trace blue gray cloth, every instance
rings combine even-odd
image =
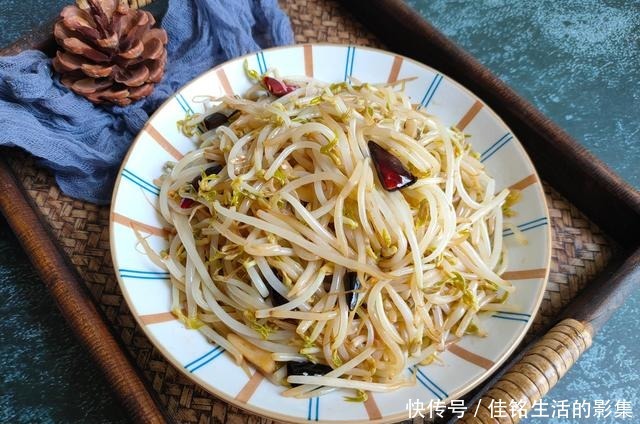
[[[149,97],[126,107],[108,106],[96,106],[62,86],[52,70],[50,60],[39,51],[26,51],[16,56],[0,58],[0,145],[18,146],[41,159],[43,164],[52,170],[62,191],[72,197],[102,204],[109,203],[116,173],[131,142],[157,107],[182,85],[213,66],[231,58],[267,47],[293,43],[293,35],[288,18],[278,7],[276,0],[170,0],[167,12],[161,23],[168,34],[168,61],[163,78]]]

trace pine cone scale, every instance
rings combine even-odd
[[[141,55],[146,59],[154,60],[159,59],[164,51],[164,46],[160,40],[156,39],[150,39],[144,46],[144,50]]]
[[[114,68],[114,66],[107,66],[109,67],[104,66],[89,64],[84,64],[80,67],[84,74],[94,78],[102,78],[107,77],[111,75]]]
[[[103,49],[110,50],[117,48],[119,42],[119,38],[117,34],[115,33],[106,38],[97,39],[96,41],[97,45]]]
[[[121,2],[118,0],[87,0],[88,5],[88,9],[92,11],[96,10],[95,14],[111,17],[116,9],[117,9]]]
[[[60,45],[65,39],[74,37],[77,33],[65,25],[65,20],[56,23],[54,27],[54,37]]]
[[[110,22],[111,21],[110,17],[112,16],[115,9],[114,5],[110,2],[100,1],[99,3],[93,0],[88,0],[90,12],[94,18],[96,26],[102,37],[107,37],[109,32]],[[105,10],[110,12],[108,17]]]
[[[79,0],[79,6],[68,6],[63,9],[60,16],[54,27],[54,35],[60,47],[53,61],[53,68],[61,74],[61,82],[75,92],[84,96],[94,103],[110,102],[123,106],[151,94],[155,84],[161,80],[167,60],[166,45],[168,41],[166,32],[159,28],[152,28],[156,21],[149,12],[130,9],[126,2],[117,0]]]
[[[124,39],[121,43],[121,49],[128,50],[136,41],[141,39],[155,21],[151,22],[149,19],[145,19],[142,17],[138,17],[138,21],[133,23],[127,34]]]
[[[143,85],[130,90],[129,98],[136,100],[147,96],[150,95],[153,90],[153,87],[149,85]]]
[[[163,75],[164,70],[164,66],[166,62],[167,54],[165,50],[160,58],[160,59],[156,61],[150,62],[147,66],[150,71],[149,80],[153,82],[159,82]]]
[[[87,21],[76,15],[64,19],[64,25],[65,27],[78,32],[84,36],[90,39],[97,39],[100,35],[97,29],[91,26]]]
[[[60,18],[64,20],[71,20],[78,19],[86,22],[88,26],[95,29],[95,23],[91,15],[85,11],[73,5],[69,5],[71,6],[67,6],[61,11]]]
[[[56,54],[55,62],[56,60],[58,64],[65,72],[75,71],[81,69],[83,62],[81,57],[71,53],[67,53],[59,51]]]
[[[148,79],[149,75],[149,69],[143,65],[136,68],[131,69],[127,70],[121,70],[115,73],[114,77],[115,81],[125,84],[129,87],[137,87],[143,84]]]
[[[81,94],[91,94],[101,90],[103,90],[111,86],[110,81],[90,78],[85,78],[74,81],[71,88]]]
[[[143,35],[142,40],[145,44],[150,40],[155,39],[159,40],[162,44],[162,45],[166,45],[168,42],[168,37],[166,31],[163,30],[158,28],[153,28],[147,32]]]
[[[136,40],[134,45],[129,49],[126,51],[119,53],[119,56],[125,59],[134,59],[140,56],[144,50],[144,46],[141,40]]]
[[[64,39],[62,44],[67,50],[78,55],[83,56],[95,62],[110,62],[111,58],[107,55],[101,52],[80,40],[80,39],[72,37]]]

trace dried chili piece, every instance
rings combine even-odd
[[[184,209],[190,208],[195,202],[193,199],[187,198],[182,198],[180,203],[180,207]]]
[[[356,272],[347,272],[345,276],[344,284],[346,293],[346,301],[350,311],[353,311],[356,307],[358,303],[359,291],[361,287],[361,283],[358,277]]]
[[[203,119],[202,124],[207,131],[217,128],[222,125],[227,124],[241,112],[236,110],[228,115],[222,112],[215,112],[207,116]]]
[[[208,167],[204,172],[204,174],[208,176],[208,175],[217,174],[221,171],[223,167],[220,165],[213,165],[215,166]],[[198,175],[193,179],[191,183],[194,188],[197,193],[199,189],[200,180],[201,181],[203,177],[202,175]]]
[[[322,364],[315,364],[311,362],[300,362],[288,361],[287,364],[287,372],[288,376],[294,375],[309,376],[323,376],[332,371],[333,370],[330,366]],[[294,387],[300,384],[294,384],[290,384]]]
[[[281,97],[287,94],[292,92],[298,88],[297,86],[287,84],[284,82],[272,77],[264,76],[262,81],[264,85],[270,93],[277,97]]]
[[[228,116],[223,113],[219,112],[215,112],[206,116],[202,122],[206,130],[211,130],[225,124],[228,120]]]
[[[368,145],[373,163],[380,181],[384,189],[388,191],[394,191],[412,185],[418,180],[402,163],[398,158],[373,141],[369,141]]]

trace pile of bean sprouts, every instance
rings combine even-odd
[[[190,328],[196,328],[211,341],[221,346],[246,370],[251,364],[275,383],[287,386],[284,396],[312,397],[340,388],[357,390],[360,401],[367,391],[383,392],[414,384],[415,380],[406,369],[438,360],[437,353],[467,334],[484,335],[478,315],[481,311],[498,310],[514,286],[500,277],[507,265],[502,236],[504,216],[510,201],[508,189],[496,193],[496,186],[461,130],[443,126],[439,119],[414,106],[403,91],[405,80],[394,84],[343,83],[329,84],[309,78],[282,78],[292,89],[282,97],[272,96],[258,76],[249,73],[256,83],[243,97],[197,97],[207,112],[190,115],[178,123],[184,133],[196,139],[199,146],[176,163],[168,163],[160,180],[159,212],[173,229],[167,250],[156,253],[140,238],[151,260],[169,271],[173,296],[172,312]],[[399,159],[418,181],[398,191],[386,191],[380,184],[366,143],[373,141]],[[322,375],[286,375],[289,361],[322,364],[330,371]],[[227,122],[213,129],[202,128],[205,118],[215,112],[230,116]],[[350,290],[345,283],[350,272],[356,274],[359,286]],[[357,304],[351,309],[346,296],[356,296]]]

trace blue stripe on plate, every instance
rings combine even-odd
[[[317,421],[317,397],[313,397],[315,398],[309,398],[308,401],[308,409],[307,420],[309,421],[313,421],[313,420]],[[314,409],[314,405],[315,403],[316,407]],[[315,417],[314,415],[315,412]]]
[[[186,113],[188,113],[188,109],[184,103],[183,104],[183,99],[177,94],[176,93],[175,98],[176,102],[178,103],[182,110]]]
[[[263,65],[261,59],[260,52],[256,52],[256,60],[258,65],[258,69],[260,74],[264,74],[265,72],[264,68],[263,70]]]
[[[496,311],[496,314],[511,315],[526,317],[531,317],[531,314],[521,313],[512,312],[504,311]]]
[[[429,105],[431,101],[439,87],[443,79],[443,75],[439,75],[439,78],[436,84],[436,85],[432,91],[432,92],[425,105],[425,109]]]
[[[260,51],[259,54],[262,62],[263,68],[263,73],[266,73],[268,69],[267,62],[266,64],[266,59],[263,51]]]
[[[315,397],[313,398],[309,398],[308,401],[308,407],[307,420],[310,421],[319,421],[319,397]]]
[[[353,73],[353,68],[355,60],[355,53],[356,49],[355,45],[352,49],[351,58],[351,62],[349,70],[349,76],[351,77]]]
[[[225,352],[224,349],[220,349],[220,351],[218,352],[212,357],[204,362],[203,362],[197,366],[191,369],[190,372],[192,373],[206,365],[214,360]]]
[[[498,314],[493,314],[492,317],[506,320],[510,320],[517,321],[521,322],[528,323],[529,319],[520,318],[508,316],[502,316]]]
[[[178,99],[181,106],[185,112],[185,113],[194,114],[193,110],[187,101],[181,93],[176,93],[176,99]]]
[[[547,225],[547,224],[546,220],[545,222],[541,222],[537,224],[530,226],[524,229],[522,229],[522,231],[526,231],[542,226]]]
[[[355,53],[355,47],[353,46],[348,46],[347,51],[345,66],[344,77],[344,81],[345,81],[349,80],[347,79],[352,76],[353,69],[353,65]]]
[[[488,148],[480,155],[483,156],[487,154],[491,151],[505,139],[510,136],[510,133],[507,133],[502,136]]]
[[[439,74],[436,74],[431,81],[423,97],[420,102],[420,105],[423,106],[431,91],[433,86],[437,79],[438,75]]]
[[[442,74],[436,74],[432,80],[426,92],[421,101],[421,107],[426,108],[434,96],[443,78]]]
[[[158,196],[160,191],[158,187],[144,180],[125,168],[122,172],[122,176],[138,186],[154,195]]]
[[[525,223],[516,226],[523,232],[542,226],[547,225],[548,222],[546,217],[541,217]],[[502,232],[504,237],[508,236],[513,235],[513,231],[511,229],[507,229]]]
[[[163,271],[146,271],[129,269],[125,269],[121,268],[120,270],[119,268],[119,272],[123,272],[127,273],[138,274],[159,275],[167,275],[170,273]]]
[[[491,146],[481,154],[480,162],[483,162],[487,160],[497,152],[509,142],[513,137],[511,133],[507,133],[499,139]]]
[[[434,382],[430,379],[416,366],[414,368],[416,372],[416,377],[419,382],[432,393],[441,401],[449,395]]]
[[[426,389],[434,395],[437,399],[442,400],[442,397],[426,382],[421,379],[421,377],[416,374],[416,378],[418,382],[422,384]]]
[[[187,115],[194,115],[195,113],[191,106],[190,105],[181,93],[176,93],[174,97],[178,103],[185,113]],[[201,134],[201,132],[200,128],[196,127],[195,130],[195,134]]]
[[[123,278],[139,279],[148,280],[169,280],[170,278],[168,275],[162,276],[159,275],[155,276],[133,275],[120,273],[122,274],[119,275]]]
[[[183,367],[188,368],[193,365],[197,362],[203,359],[213,353],[219,349],[219,346],[216,346],[216,347],[197,358]]]
[[[537,224],[541,222],[546,221],[547,218],[545,217],[541,217],[518,225],[519,228],[523,229],[530,226]]]
[[[125,174],[129,177],[136,181],[138,183],[144,185],[149,189],[152,190],[160,192],[159,191],[159,187],[158,187],[151,183],[143,179],[131,171],[125,168],[123,170],[123,174]]]
[[[348,72],[350,56],[351,46],[348,46],[347,49],[347,53],[345,63],[344,76],[343,80],[346,81]]]
[[[199,357],[184,366],[188,371],[192,373],[203,366],[209,363],[225,352],[220,346],[216,346],[216,347]]]

